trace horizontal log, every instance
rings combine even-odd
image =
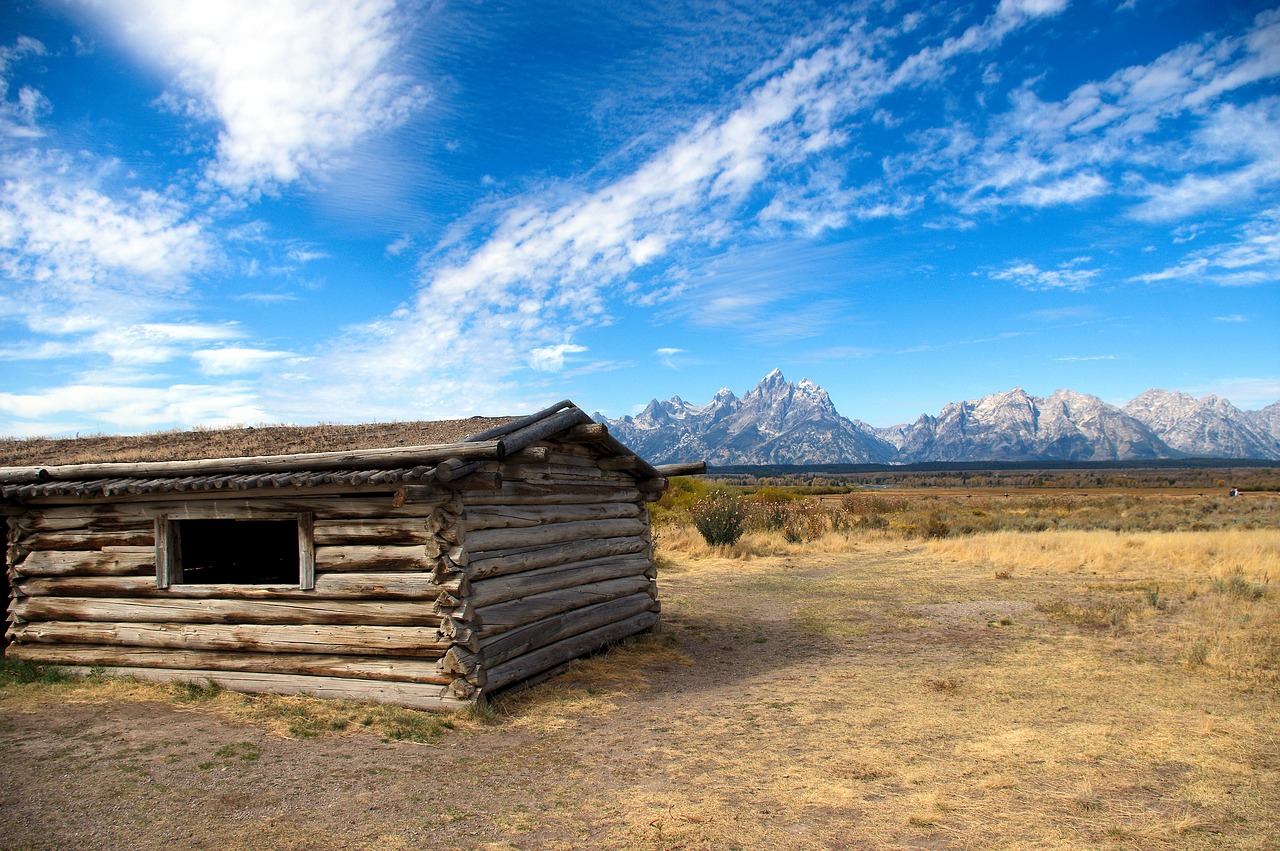
[[[466,511],[464,522],[468,532],[485,529],[508,528],[528,528],[547,524],[591,520],[637,518],[640,514],[640,507],[634,503],[600,503],[589,505],[552,506],[533,507],[529,506],[477,506]]]
[[[676,463],[661,465],[656,465],[654,468],[660,476],[666,477],[700,475],[706,473],[706,461],[695,461],[697,462]]]
[[[148,548],[146,552],[129,553],[113,552],[71,552],[49,551],[32,552],[15,568],[19,576],[122,576],[149,573],[153,583],[156,567],[154,548]]]
[[[636,501],[640,496],[633,485],[627,484],[594,482],[571,485],[563,483],[531,483],[513,480],[504,480],[501,489],[495,493],[477,492],[467,494],[467,506],[486,504],[516,505],[521,504],[586,504],[600,502]]]
[[[656,602],[646,593],[640,592],[616,599],[562,613],[500,634],[480,642],[479,651],[487,668],[492,668],[516,657],[580,633],[623,620],[653,609]]]
[[[37,664],[54,664],[96,667],[116,667],[165,668],[309,675],[446,685],[454,679],[454,675],[441,673],[436,662],[405,658],[343,656],[331,655],[266,653],[237,653],[82,645],[17,645],[8,652],[9,657]]]
[[[578,479],[590,481],[623,483],[634,480],[635,476],[625,471],[603,469],[594,459],[574,458],[564,459],[564,463],[528,462],[504,461],[498,467],[504,478],[516,480],[526,480],[538,477],[551,478]]]
[[[133,546],[154,546],[154,522],[149,521],[144,525],[136,529],[106,532],[70,531],[39,532],[23,537],[20,542],[21,546],[32,551],[87,551],[100,550],[106,547]]]
[[[649,544],[644,538],[636,537],[594,539],[522,549],[471,559],[469,576],[472,581],[558,565],[576,563],[604,557],[648,552]]]
[[[552,590],[630,576],[642,576],[651,563],[646,555],[617,556],[561,565],[479,580],[472,580],[467,601],[477,608]]]
[[[496,491],[501,487],[503,480],[502,476],[499,472],[487,471],[472,472],[450,481],[444,482],[443,486],[452,490],[469,492],[474,491]]]
[[[581,424],[571,427],[562,439],[568,442],[592,442],[601,440],[608,435],[608,430],[606,425],[602,423],[592,422]]]
[[[317,572],[331,571],[338,572],[427,571],[431,569],[433,563],[425,546],[420,545],[402,546],[390,545],[386,546],[360,545],[356,546],[328,546],[316,547],[315,559]]]
[[[352,520],[315,520],[313,527],[313,541],[316,546],[335,546],[369,544],[382,545],[423,545],[433,538],[433,533],[427,526],[428,517],[404,518]]]
[[[408,708],[432,711],[459,711],[470,707],[474,701],[455,698],[449,686],[326,677],[314,677],[280,674],[125,667],[111,667],[94,671],[101,675],[164,682],[209,682],[233,691],[289,695],[308,695],[320,698],[365,701],[400,705]],[[85,675],[90,669],[72,669]]]
[[[156,516],[164,515],[174,519],[241,519],[263,513],[299,514],[311,513],[316,520],[357,520],[366,519],[389,520],[428,516],[434,510],[443,507],[460,511],[461,504],[456,494],[436,488],[431,492],[431,499],[398,508],[392,506],[390,494],[382,493],[360,498],[321,497],[307,498],[285,498],[275,497],[247,498],[238,495],[232,498],[220,493],[214,499],[205,494],[192,494],[180,501],[174,501],[171,493],[163,500],[44,506],[32,508],[19,518],[19,526],[30,531],[54,531],[83,530],[104,532],[150,528]]]
[[[565,612],[637,593],[656,594],[656,590],[651,581],[644,577],[634,576],[562,589],[473,610],[471,623],[477,637],[482,640],[491,636]]]
[[[440,620],[428,602],[354,602],[342,601],[189,599],[162,597],[131,599],[88,597],[25,597],[12,602],[10,612],[25,621],[82,621],[138,623],[272,624],[354,624],[396,626],[439,626]]]
[[[195,650],[315,653],[326,655],[383,655],[439,658],[453,643],[439,637],[437,629],[430,627],[394,627],[347,625],[299,625],[63,622],[35,622],[12,626],[8,634],[15,644],[97,644]]]
[[[630,471],[638,469],[639,465],[639,460],[637,456],[631,455],[624,455],[620,456],[610,456],[599,459],[599,466],[602,470],[621,471]]]
[[[485,693],[489,694],[546,670],[651,628],[657,623],[658,615],[653,612],[644,612],[625,620],[575,635],[499,665],[487,668]]]
[[[514,431],[508,432],[503,438],[507,452],[514,453],[545,439],[590,420],[586,414],[575,407],[551,414]]]
[[[666,490],[669,484],[668,480],[663,477],[658,477],[636,481],[637,490],[644,494],[659,494]]]
[[[614,538],[646,535],[649,526],[636,518],[627,519],[595,520],[548,524],[532,528],[498,529],[478,530],[467,534],[466,547],[474,560],[482,553],[590,539]]]
[[[77,576],[19,579],[13,587],[23,596],[150,597],[197,599],[220,598],[224,599],[375,600],[434,600],[442,588],[428,573],[392,572],[388,573],[343,573],[321,574],[316,578],[314,590],[304,591],[296,585],[288,586],[208,584],[172,585],[167,589],[157,589],[153,573],[145,576]]]
[[[153,462],[99,463],[19,468],[0,468],[0,484],[32,483],[43,481],[82,480],[117,478],[153,479],[208,474],[247,475],[261,473],[298,472],[351,469],[359,470],[392,467],[410,467],[434,463],[453,457],[466,459],[501,458],[507,449],[500,439],[449,444],[265,456]]]

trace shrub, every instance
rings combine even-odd
[[[736,543],[741,537],[745,529],[746,512],[741,499],[723,490],[713,491],[704,498],[693,505],[690,512],[695,525],[708,545],[730,545]]]

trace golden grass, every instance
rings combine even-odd
[[[925,541],[848,530],[798,544],[772,533],[751,533],[736,547],[708,548],[693,531],[664,526],[657,537],[663,630],[573,665],[564,675],[496,702],[489,718],[457,718],[456,729],[429,751],[431,763],[455,759],[454,770],[363,776],[361,789],[387,803],[410,795],[431,802],[417,822],[364,807],[352,813],[388,847],[619,848],[1210,848],[1271,849],[1280,833],[1280,593],[1280,533],[1271,528],[1176,532],[1054,531],[979,534]],[[19,711],[17,693],[27,688],[66,699],[182,699],[181,693],[147,683],[6,686],[0,693],[3,711]],[[289,706],[326,703],[293,698],[267,703],[257,718],[237,697],[219,693],[184,704],[288,734]],[[317,741],[345,771],[359,719]],[[296,844],[337,840],[302,819],[278,824]],[[331,716],[317,710],[309,716],[323,729]]]

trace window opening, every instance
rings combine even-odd
[[[298,585],[300,580],[299,525],[296,520],[257,520],[190,519],[171,521],[175,543],[175,581],[184,584],[281,584]]]

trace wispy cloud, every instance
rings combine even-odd
[[[660,362],[663,366],[674,369],[678,367],[677,360],[677,356],[683,353],[684,349],[672,347],[665,347],[655,350]]]
[[[1280,398],[1280,376],[1261,376],[1259,377],[1224,377],[1212,382],[1187,388],[1186,392],[1199,396],[1209,394],[1216,395],[1230,400],[1239,407],[1250,409],[1254,409],[1274,403]]]
[[[252,387],[233,384],[179,384],[163,387],[146,387],[115,384],[73,384],[32,393],[0,393],[0,414],[6,418],[6,433],[30,435],[50,433],[43,424],[66,417],[64,425],[86,431],[97,429],[126,433],[186,426],[192,423],[223,426],[271,421],[270,415],[257,405]]]
[[[620,294],[641,305],[673,285],[672,267],[689,248],[748,242],[759,235],[756,228],[729,224],[762,195],[779,200],[765,219],[788,222],[809,234],[822,227],[823,193],[789,189],[809,166],[820,176],[825,157],[849,144],[843,125],[852,115],[873,112],[880,97],[896,88],[930,83],[936,69],[958,55],[992,48],[1014,30],[1065,6],[1052,0],[1004,0],[986,20],[938,46],[926,47],[896,66],[883,56],[885,34],[856,25],[826,33],[755,75],[733,106],[707,115],[623,175],[591,188],[563,185],[517,198],[479,223],[478,233],[457,233],[426,257],[421,292],[390,317],[346,334],[315,373],[317,384],[330,386],[345,399],[366,397],[417,415],[456,404],[452,388],[468,387],[467,398],[493,403],[511,391],[515,374],[524,367],[543,368],[550,352],[588,327],[612,322],[611,299]],[[762,289],[718,288],[681,279],[688,300],[696,296],[698,309],[688,314],[700,322],[738,321],[750,313],[761,335],[794,336],[831,321],[831,311],[814,301],[763,321],[759,309],[780,299]],[[846,199],[855,207],[831,220],[896,215],[914,203],[855,189]],[[417,391],[429,383],[445,391],[434,396]]]
[[[399,124],[428,100],[428,89],[393,68],[401,49],[400,35],[412,24],[391,0],[315,0],[306,4],[228,0],[212,4],[173,3],[166,0],[103,0],[89,8],[102,11],[126,43],[148,61],[172,74],[173,87],[162,100],[171,110],[219,125],[215,154],[206,171],[213,183],[240,196],[293,183],[308,174],[327,170],[368,133]]]
[[[1010,281],[1030,290],[1063,290],[1082,291],[1092,286],[1100,273],[1099,269],[1083,267],[1090,259],[1084,256],[1061,264],[1056,269],[1044,270],[1032,263],[1016,263],[1001,271],[989,273],[989,277],[996,280]]]
[[[294,356],[289,351],[271,350],[242,346],[224,346],[216,348],[195,350],[191,355],[199,364],[200,370],[205,374],[211,376],[234,375],[260,371],[265,365]]]
[[[1149,283],[1172,281],[1188,281],[1223,286],[1250,286],[1274,283],[1280,275],[1280,208],[1271,208],[1260,213],[1251,221],[1237,230],[1233,238],[1198,250],[1185,256],[1182,261],[1157,272],[1136,276],[1131,280]]]
[[[114,196],[101,188],[99,175],[78,170],[65,156],[32,154],[6,157],[0,163],[4,191],[0,197],[0,271],[19,287],[5,303],[8,317],[23,317],[33,329],[46,331],[77,327],[91,327],[124,317],[152,314],[156,304],[184,294],[189,277],[209,267],[215,255],[215,245],[198,221],[180,204],[154,191],[133,191]]]

